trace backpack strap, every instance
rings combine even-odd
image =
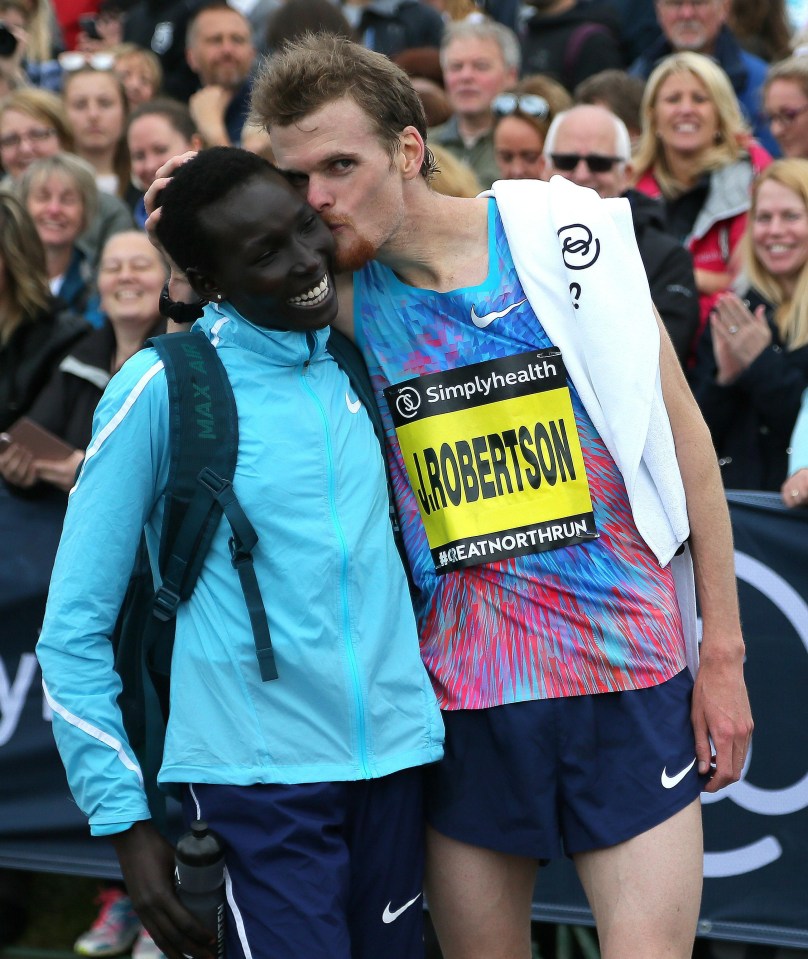
[[[170,462],[159,553],[160,585],[155,593],[143,539],[117,628],[116,664],[123,686],[119,701],[130,741],[140,761],[149,806],[158,828],[166,829],[165,797],[157,787],[169,710],[171,665],[177,608],[191,596],[223,514],[229,523],[231,561],[238,574],[251,623],[262,681],[278,678],[266,614],[253,564],[252,552],[259,539],[237,499],[233,486],[239,443],[237,410],[229,378],[216,350],[203,333],[194,331],[155,337],[147,341],[163,361],[169,400]]]
[[[222,514],[228,519],[232,534],[229,542],[232,564],[239,576],[252,626],[262,681],[278,678],[265,610],[251,556],[259,538],[240,505],[232,485],[238,453],[238,424],[237,411],[229,379],[215,348],[203,333],[194,331],[157,337],[149,341],[163,360],[169,392],[169,427],[171,442],[171,461],[160,547],[161,584],[155,595],[152,613],[157,622],[173,621],[179,604],[191,596]],[[153,651],[152,664],[160,673],[170,674],[171,649],[165,644]]]
[[[415,589],[406,555],[386,454],[386,432],[368,370],[361,353],[354,343],[338,330],[332,327],[327,343],[327,349],[339,366],[348,377],[352,388],[366,409],[381,449],[387,482],[388,496],[388,511],[395,542],[406,573],[411,592],[414,593]]]

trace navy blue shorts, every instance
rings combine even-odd
[[[709,777],[698,775],[690,710],[693,681],[688,669],[660,685],[637,690],[515,703],[481,710],[443,711],[446,735],[444,760],[426,769],[426,817],[431,826],[444,835],[472,845],[543,860],[611,846],[636,836],[669,818],[695,800]]]
[[[423,955],[423,830],[422,769],[414,768],[375,780],[311,784],[238,786],[195,784],[184,792],[183,808],[186,819],[204,818],[225,844],[228,900],[226,944],[227,959],[412,959]]]

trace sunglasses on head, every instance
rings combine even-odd
[[[541,96],[533,94],[502,93],[492,100],[492,112],[498,116],[508,116],[518,111],[534,118],[545,119],[549,116],[550,110],[548,102]]]
[[[570,172],[576,168],[580,161],[584,161],[592,173],[605,173],[611,171],[614,165],[625,161],[618,157],[589,154],[585,155],[577,154],[562,154],[552,153],[551,157],[553,165],[556,169],[566,172]]]
[[[107,71],[113,68],[115,61],[114,54],[103,52],[91,54],[85,54],[79,51],[65,51],[58,56],[58,63],[65,72],[74,72],[86,67],[101,71]]]

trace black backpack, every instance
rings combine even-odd
[[[123,686],[118,701],[129,741],[140,763],[151,813],[158,828],[165,828],[165,796],[157,787],[169,710],[170,672],[178,605],[191,596],[222,515],[229,521],[231,562],[238,572],[254,635],[261,677],[267,682],[278,678],[266,614],[251,558],[258,536],[241,508],[232,486],[239,444],[236,405],[229,379],[217,352],[204,333],[194,331],[164,335],[148,341],[163,361],[169,394],[170,463],[159,555],[161,586],[156,592],[143,537],[114,633],[115,665]],[[384,453],[385,433],[365,364],[355,346],[336,330],[331,331],[327,349],[348,376],[353,390],[365,406]],[[390,518],[399,552],[403,555],[400,531],[388,476],[388,494]]]

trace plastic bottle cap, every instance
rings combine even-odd
[[[196,838],[204,838],[209,833],[209,827],[206,821],[200,820],[195,820],[190,827],[191,831]]]

